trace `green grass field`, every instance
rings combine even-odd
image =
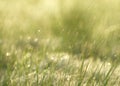
[[[0,0],[0,86],[119,86],[120,84],[120,24],[120,0],[100,0],[102,1],[96,0],[25,0]]]

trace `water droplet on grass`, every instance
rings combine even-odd
[[[11,54],[12,53],[8,52],[7,51],[6,56],[10,56]]]
[[[29,69],[31,65],[29,64],[27,66]]]
[[[27,40],[30,40],[32,38],[29,36],[28,35]]]
[[[40,30],[37,31],[40,32]]]
[[[34,42],[38,42],[38,38],[36,38],[35,37]]]

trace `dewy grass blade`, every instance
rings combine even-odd
[[[83,85],[83,84],[87,82],[85,80],[87,76],[86,75],[88,71],[87,71],[90,64],[91,63],[87,63],[87,64],[84,71],[80,73],[82,73],[82,76],[80,76],[81,78],[80,77],[80,82],[78,81],[79,82],[78,85],[79,86]]]
[[[109,81],[111,76],[117,67],[116,65],[113,65],[109,70],[105,76],[104,81],[104,86],[106,86],[108,84],[108,80]]]
[[[95,75],[98,69],[98,66],[100,65],[96,65],[96,67],[93,73],[91,73],[91,75],[88,79],[86,83],[87,86],[89,86],[92,82],[92,84],[96,83],[94,81]]]

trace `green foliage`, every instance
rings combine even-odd
[[[53,32],[55,35],[56,36],[61,37],[62,39],[62,44],[61,46],[63,51],[67,51],[70,52],[68,51],[75,53],[80,53],[82,49],[81,50],[81,46],[83,46],[83,44],[90,41],[91,39],[93,28],[93,25],[95,21],[92,21],[92,17],[91,13],[88,10],[80,8],[79,7],[78,5],[81,3],[78,4],[77,1],[75,5],[74,3],[74,7],[70,8],[72,9],[66,12],[65,7],[63,11],[63,8],[65,6],[61,6],[60,11],[60,19],[58,19],[55,21],[53,21],[53,26],[52,24]]]

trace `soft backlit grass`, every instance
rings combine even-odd
[[[101,0],[103,1],[95,0],[63,0],[26,0],[28,1],[22,0],[10,0],[12,1],[6,0],[0,0],[0,86],[119,86],[120,82],[120,68],[119,64],[120,58],[120,30],[119,25],[120,27],[119,9],[120,5],[119,0]]]
[[[119,67],[115,66],[117,65],[112,65],[111,63],[107,62],[102,62],[99,60],[95,61],[92,59],[88,59],[86,60],[82,59],[82,55],[81,57],[75,56],[74,57],[70,55],[65,53],[61,53],[47,54],[46,57],[41,59],[39,55],[33,55],[30,53],[25,53],[21,59],[16,60],[13,66],[14,68],[13,67],[12,71],[8,71],[6,72],[6,76],[2,77],[1,81],[1,85],[5,85],[13,86],[17,85],[18,86],[35,86],[33,85],[40,86],[44,86],[44,85],[48,86],[52,85],[53,86],[94,86],[92,85],[99,86],[116,86],[120,83],[119,72]]]

